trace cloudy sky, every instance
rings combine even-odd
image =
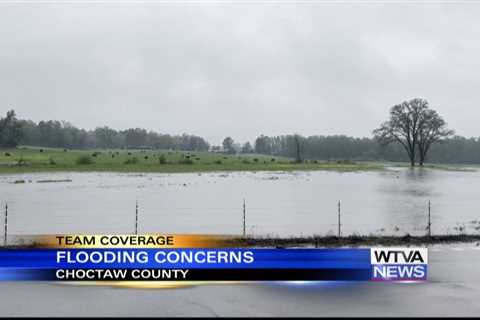
[[[406,99],[425,97],[460,135],[480,136],[480,2],[442,3],[385,2],[355,3],[298,2],[228,3],[213,2],[172,4],[149,1],[114,3],[43,3],[39,4],[7,2],[0,4],[0,113],[14,107],[20,118],[67,120],[77,126],[89,129],[105,125],[118,129],[142,127],[160,132],[178,134],[186,132],[203,136],[215,144],[228,134],[241,143],[263,133],[269,135],[299,133],[306,135],[346,134],[356,136],[370,136],[373,129],[386,118],[389,107]]]

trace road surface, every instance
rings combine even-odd
[[[16,282],[0,282],[0,316],[7,316],[445,316],[449,315],[462,316],[480,316],[480,246],[472,244],[432,247],[429,252],[429,281],[425,283],[411,283],[407,284],[391,283],[326,283],[311,285],[306,284],[232,285],[210,285],[176,289],[134,289],[69,285],[52,283]]]

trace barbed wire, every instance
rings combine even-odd
[[[98,210],[97,206],[93,204],[87,206],[69,205],[48,200],[33,200],[27,201],[17,200],[0,202],[3,208],[8,202],[10,232],[21,234],[37,230],[59,231],[87,229],[100,231],[104,230],[129,231],[133,208],[123,206],[127,201],[119,203],[105,203],[102,210]],[[295,234],[322,234],[334,233],[338,226],[336,209],[334,203],[329,210],[314,208],[308,205],[283,205],[246,207],[250,232],[262,234],[270,233],[275,234],[285,234],[296,228]],[[197,230],[201,233],[205,232],[204,228],[211,230],[219,230],[223,233],[229,234],[237,231],[239,223],[231,217],[240,217],[243,206],[160,206],[150,201],[140,205],[140,220],[142,224],[150,229],[170,227],[184,223],[193,224],[179,229],[186,230]],[[424,214],[416,212],[410,217],[389,216],[381,217],[389,221],[368,222],[364,219],[357,209],[350,207],[348,202],[342,203],[341,213],[342,221],[342,236],[349,235],[361,232],[381,234],[424,233],[428,230],[427,209]],[[465,218],[440,215],[431,215],[430,223],[435,231],[456,233],[467,231],[480,232],[480,216],[471,215]],[[36,211],[37,217],[42,219],[43,226],[30,226],[36,220],[25,214],[29,207],[41,206],[47,204],[46,209]],[[285,221],[276,219],[276,213],[294,211]],[[195,217],[204,217],[209,212],[214,212],[213,216],[209,217],[219,224],[212,227],[212,223]],[[384,205],[370,204],[369,211],[377,211],[386,207]],[[447,204],[447,201],[438,201],[434,207]],[[473,208],[474,200],[468,205],[463,205],[462,208]],[[422,209],[423,204],[417,203],[413,207]],[[292,221],[291,218],[298,218],[299,221]],[[76,226],[71,225],[74,218]],[[93,220],[92,217],[101,218]]]

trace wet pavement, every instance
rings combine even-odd
[[[465,316],[480,316],[480,247],[475,244],[459,245],[435,246],[429,250],[429,281],[424,283],[337,283],[329,282],[309,284],[303,283],[286,283],[227,285],[207,285],[176,289],[135,289],[112,287],[75,286],[63,284],[26,282],[22,283],[5,282],[0,284],[0,316],[203,316],[385,316],[444,316],[448,315]]]

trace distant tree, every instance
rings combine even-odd
[[[416,98],[394,106],[390,110],[390,119],[387,121],[381,124],[381,126],[373,131],[375,138],[383,145],[387,145],[393,142],[397,142],[402,145],[407,153],[411,166],[415,166],[415,153],[418,142],[420,130],[424,126],[425,116],[428,109],[428,103],[426,100]]]
[[[22,120],[18,120],[20,124],[22,135],[20,142],[21,144],[33,146],[38,146],[39,144],[39,138],[38,127],[36,123],[32,121]]]
[[[193,151],[208,151],[210,147],[209,143],[207,141],[200,137],[192,135],[182,134],[184,135],[173,137],[175,149]]]
[[[124,131],[125,137],[125,143],[127,148],[142,148],[146,146],[147,144],[147,132],[145,129],[137,128],[131,128]]]
[[[294,135],[295,149],[295,161],[298,163],[304,162],[303,161],[301,153],[301,147],[300,136],[297,134]]]
[[[234,152],[235,153],[241,153],[242,151],[242,144],[237,142],[234,142],[233,146]]]
[[[262,134],[258,137],[256,138],[255,143],[255,151],[256,153],[265,154],[271,154],[273,153],[272,142],[273,139],[269,137]]]
[[[159,149],[174,149],[175,145],[175,138],[168,134],[159,134],[154,137],[156,138],[153,138],[153,134],[150,134],[151,139],[150,137],[151,142],[150,143],[154,148]]]
[[[22,132],[21,123],[17,120],[16,115],[14,110],[7,111],[6,118],[0,118],[0,147],[13,148],[17,146],[19,142],[22,137]]]
[[[221,147],[219,146],[212,146],[210,150],[212,152],[217,152],[215,153],[221,152]]]
[[[250,143],[251,142],[247,142],[243,144],[242,149],[241,148],[242,153],[252,153],[254,152],[253,148]]]
[[[38,129],[40,138],[39,139],[42,146],[53,147],[62,147],[61,143],[63,139],[61,138],[62,134],[62,123],[59,121],[50,120],[48,121],[40,121],[38,125]]]
[[[417,141],[418,145],[419,155],[419,164],[423,166],[428,152],[433,144],[437,142],[443,141],[453,135],[454,131],[447,128],[447,125],[443,118],[434,110],[429,109],[424,112],[422,123],[420,127]]]
[[[226,137],[223,141],[222,145],[223,147],[224,152],[229,153],[227,154],[232,154],[236,153],[236,151],[234,145],[234,140],[230,137]]]
[[[102,127],[99,127],[94,130],[94,133],[97,146],[105,149],[114,147],[114,138],[117,133],[116,131],[106,126]]]

